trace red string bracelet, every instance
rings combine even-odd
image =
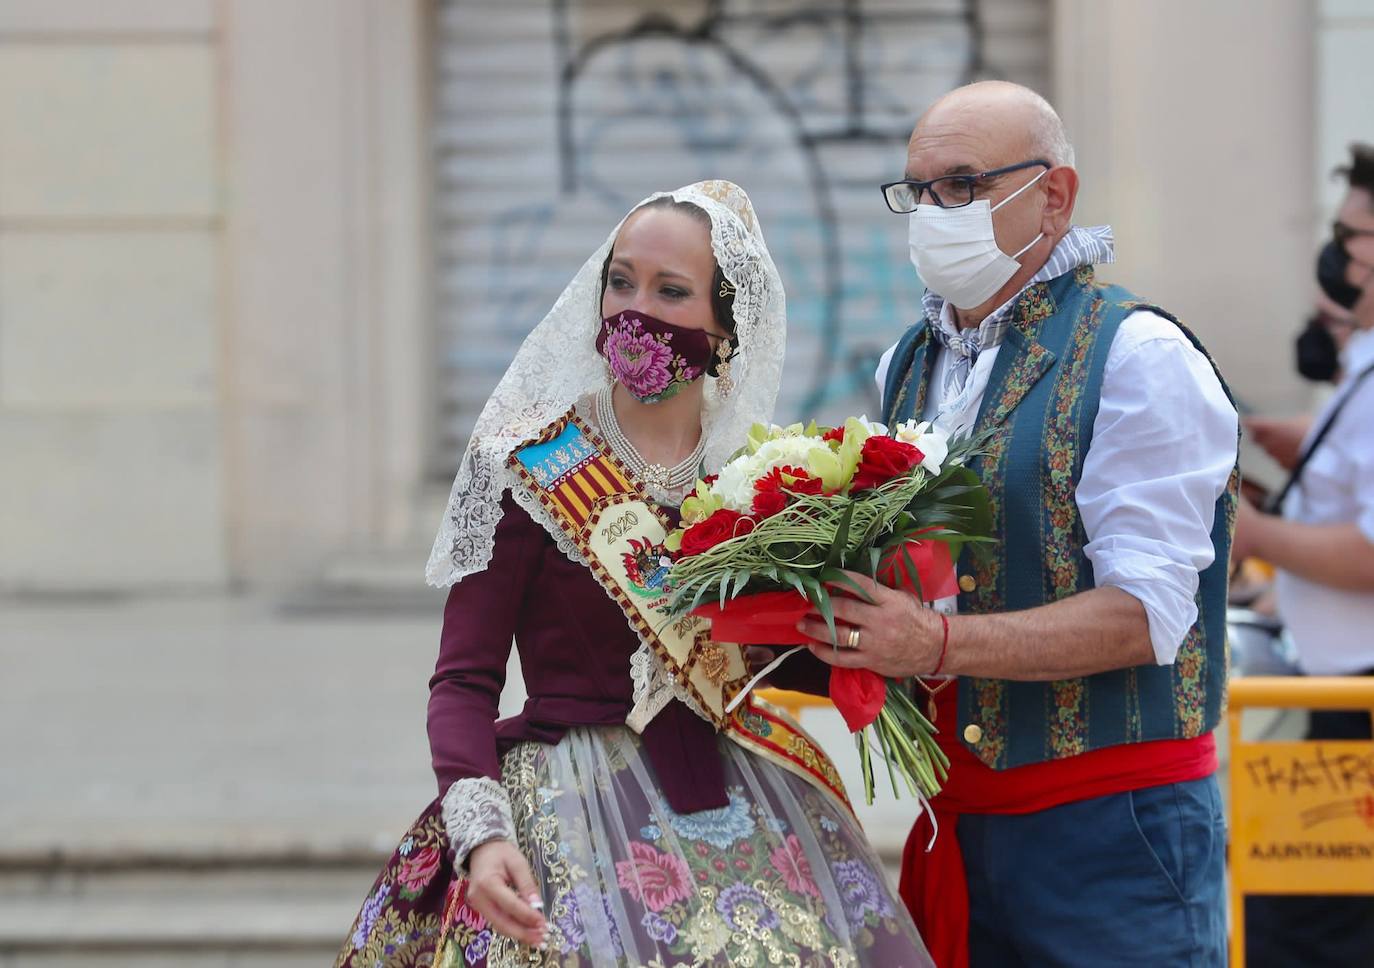
[[[943,637],[942,644],[938,660],[936,665],[930,676],[939,676],[946,658],[949,641],[950,628],[947,616],[942,611],[939,614],[943,627]]]

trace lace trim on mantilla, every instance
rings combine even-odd
[[[674,698],[686,690],[680,690],[648,644],[642,642],[631,658],[630,664],[633,689],[633,706],[626,720],[627,727],[641,734],[651,720]]]
[[[512,479],[509,485],[510,492],[515,501],[528,513],[532,520],[541,526],[555,542],[557,547],[571,562],[586,567],[588,563],[573,539],[568,536],[532,491],[512,475]]]
[[[459,779],[450,786],[442,800],[442,818],[453,853],[453,862],[456,868],[465,869],[468,856],[473,849],[492,840],[501,839],[515,842],[516,834],[509,797],[502,784],[487,777]]]

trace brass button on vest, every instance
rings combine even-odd
[[[965,593],[972,593],[977,587],[976,579],[972,575],[966,574],[959,577],[958,582],[959,588]]]
[[[968,724],[963,731],[963,737],[967,743],[975,745],[979,743],[983,736],[983,729],[977,724]]]

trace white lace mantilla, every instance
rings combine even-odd
[[[502,839],[514,842],[516,835],[511,805],[507,792],[499,782],[484,776],[458,780],[450,786],[442,800],[442,817],[451,848],[455,867],[465,869],[468,857],[473,849],[492,840]]]

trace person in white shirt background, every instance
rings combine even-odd
[[[1327,299],[1348,312],[1354,324],[1338,355],[1335,342],[1328,348],[1330,369],[1340,374],[1335,391],[1307,426],[1282,503],[1266,514],[1245,501],[1239,506],[1232,560],[1259,557],[1277,568],[1278,611],[1293,639],[1302,672],[1310,675],[1374,676],[1374,145],[1353,145],[1351,165],[1338,171],[1350,184],[1332,231],[1317,260],[1317,281]],[[1247,961],[1251,966],[1368,964],[1374,953],[1374,897],[1257,897],[1247,900]],[[1369,711],[1315,711],[1310,714],[1308,739],[1371,739]],[[1274,422],[1257,423],[1260,431],[1270,433],[1267,450],[1278,449]]]

